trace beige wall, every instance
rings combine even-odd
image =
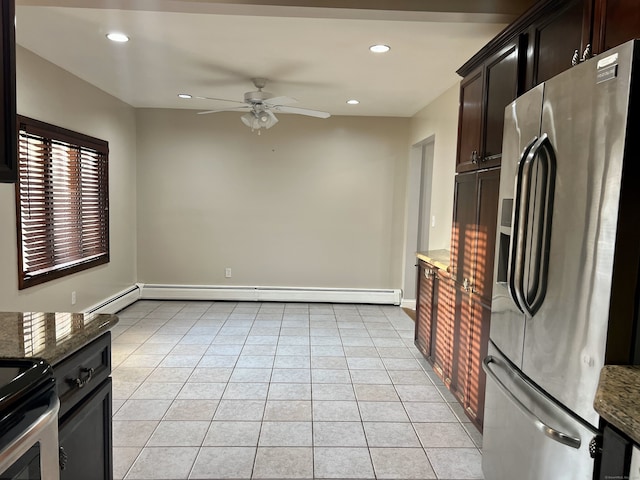
[[[326,120],[281,114],[279,124],[258,136],[240,122],[239,112],[200,116],[189,110],[137,109],[138,273],[139,282],[159,284],[290,286],[307,287],[399,288],[401,284],[403,229],[409,118],[332,117]],[[224,267],[232,267],[232,279],[224,278]]]
[[[406,306],[411,306],[416,297],[415,264],[415,252],[420,249],[418,238],[420,216],[427,216],[422,220],[428,224],[428,250],[449,249],[452,220],[455,166],[457,139],[459,96],[459,84],[457,83],[412,117],[410,122],[408,174],[406,182],[405,231],[403,258],[402,262],[403,270],[402,277],[403,301]],[[433,147],[432,173],[427,190],[430,190],[430,214],[420,213],[420,191],[422,144],[431,142]],[[429,215],[435,217],[435,225],[432,225]]]
[[[429,249],[436,249],[449,248],[452,221],[455,166],[457,147],[458,116],[459,100],[459,84],[457,83],[419,112],[411,119],[410,132],[410,144],[413,145],[429,137],[434,137],[434,153],[431,209],[436,215],[436,226],[431,228],[429,239]]]
[[[432,248],[447,248],[450,234],[457,127],[458,84],[410,119],[396,118],[337,117],[324,120],[281,114],[278,126],[257,136],[241,123],[236,112],[198,117],[194,111],[144,109],[136,110],[20,47],[18,51],[18,107],[19,113],[110,141],[110,217],[111,263],[22,291],[17,291],[17,270],[14,187],[0,183],[0,217],[7,228],[0,229],[0,310],[82,310],[137,282],[200,285],[247,285],[358,288],[410,288],[415,279],[406,271],[406,212],[410,146],[430,137],[435,138],[432,195],[432,210],[440,219],[430,233]],[[232,267],[232,279],[224,279],[224,267]],[[77,291],[78,304],[71,306],[71,291]]]
[[[56,311],[83,310],[132,285],[136,281],[135,205],[136,201],[135,186],[135,116],[133,108],[19,46],[17,52],[17,113],[107,140],[110,148],[109,176],[110,180],[110,248],[111,260],[108,264],[21,291],[17,290],[17,252],[15,222],[15,192],[13,184],[0,184],[0,221],[4,227],[0,231],[0,311]],[[77,305],[71,306],[71,291],[77,292]]]

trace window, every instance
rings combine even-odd
[[[22,289],[109,262],[108,222],[108,142],[25,117],[19,116],[19,168],[16,189],[19,278],[19,288]]]

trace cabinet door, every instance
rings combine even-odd
[[[418,287],[418,295],[416,309],[415,335],[414,339],[416,345],[426,358],[432,357],[431,345],[432,341],[432,329],[435,310],[435,297],[436,269],[424,262],[420,261],[418,267],[418,277],[417,281]]]
[[[603,433],[602,454],[600,464],[600,469],[597,476],[598,480],[606,480],[615,478],[628,479],[629,477],[633,445],[631,440],[609,424],[605,422]]]
[[[623,43],[631,39],[640,38],[640,6],[637,0],[595,0],[594,17],[594,53],[601,53],[607,50]]]
[[[66,417],[62,418],[59,428],[59,438],[61,465],[60,480],[109,480],[113,478],[112,459],[112,429],[111,425],[112,403],[112,387],[111,378],[109,377],[101,384],[86,398],[75,407]]]
[[[503,49],[485,63],[485,82],[486,88],[485,117],[483,135],[482,155],[480,161],[480,167],[485,168],[499,166],[501,161],[505,107],[517,97],[518,91],[518,60],[519,48],[518,43],[514,42]]]
[[[465,291],[462,287],[458,286],[456,290],[455,311],[450,389],[463,407],[467,415],[478,429],[482,431],[484,411],[486,377],[482,368],[482,360],[486,357],[488,349],[491,309],[485,305],[475,296]]]
[[[482,361],[487,356],[488,348],[491,314],[491,310],[489,306],[485,305],[472,296],[470,307],[472,319],[468,345],[468,370],[469,374],[466,384],[467,387],[464,406],[468,416],[480,431],[482,431],[483,423],[486,380],[486,376],[482,368]]]
[[[483,92],[483,75],[482,67],[480,67],[462,80],[460,92],[458,147],[456,167],[456,172],[462,172],[475,170],[480,159],[481,151],[482,114]]]
[[[0,6],[0,60],[2,64],[2,73],[0,77],[0,182],[13,183],[17,181],[17,143],[16,120],[16,103],[15,28],[15,0],[3,0]]]
[[[462,284],[466,281],[471,283],[473,276],[473,261],[476,225],[476,190],[477,172],[458,174],[455,179],[454,196],[454,209],[451,246],[452,276],[457,283]]]
[[[458,285],[455,289],[455,306],[454,310],[455,314],[453,325],[452,348],[451,377],[450,390],[464,407],[467,402],[467,394],[469,383],[468,367],[469,365],[469,343],[471,339],[472,326],[473,318],[471,306],[471,296],[463,287]]]
[[[580,58],[589,42],[590,44],[590,24],[591,0],[570,0],[565,2],[557,2],[553,4],[555,9],[544,13],[541,20],[534,23],[528,31],[528,40],[526,86],[529,89],[572,67],[572,59],[577,49]]]
[[[493,282],[493,271],[495,252],[495,246],[500,180],[500,169],[478,172],[476,205],[477,205],[474,239],[475,243],[472,285],[473,292],[481,297],[490,306]]]
[[[454,316],[453,312],[455,301],[455,294],[454,285],[446,276],[437,280],[435,284],[434,309],[435,313],[433,317],[430,351],[431,355],[429,359],[433,366],[435,371],[439,374],[445,383],[449,383],[451,375],[452,363],[453,341],[453,320]]]

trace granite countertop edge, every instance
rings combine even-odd
[[[618,365],[607,365],[601,370],[599,382],[594,402],[594,408],[603,419],[618,429],[636,443],[640,445],[640,401],[640,366]]]
[[[437,268],[444,271],[449,272],[450,264],[450,251],[445,249],[440,249],[436,250],[432,250],[416,252],[416,257]]]
[[[44,339],[44,348],[31,354],[21,343],[25,340],[14,333],[7,333],[7,329],[0,331],[0,358],[32,358],[43,359],[51,365],[57,364],[65,359],[108,331],[119,322],[118,317],[113,314],[93,314],[71,313],[67,314],[41,313],[42,321],[50,333],[53,324],[54,331],[56,319],[62,315],[68,315],[74,319],[72,321],[81,323],[81,327],[75,329],[69,334],[58,340]],[[18,323],[26,315],[33,315],[28,313],[16,312],[0,312],[0,323],[5,325],[9,322]]]

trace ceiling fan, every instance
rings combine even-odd
[[[268,81],[264,78],[252,78],[252,82],[258,91],[246,92],[244,95],[244,101],[240,101],[209,97],[195,97],[198,98],[242,104],[241,106],[224,108],[200,112],[197,114],[206,114],[230,111],[247,111],[247,113],[241,116],[242,122],[253,130],[258,130],[258,135],[261,128],[269,129],[279,121],[273,112],[279,112],[303,115],[320,118],[329,118],[330,114],[326,112],[290,106],[293,103],[297,103],[296,99],[284,96],[274,96],[270,93],[262,90]]]

